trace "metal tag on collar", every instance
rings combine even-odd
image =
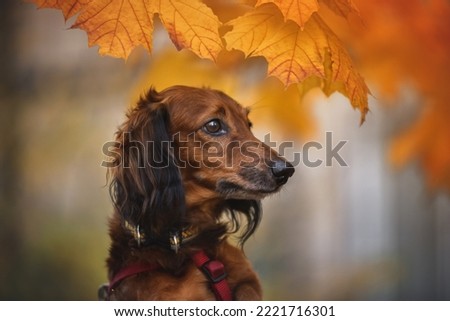
[[[142,243],[143,240],[140,228],[139,224],[138,226],[137,224],[135,232],[136,234],[135,238],[136,238],[137,243],[138,247],[140,247]]]
[[[180,232],[178,231],[171,231],[173,232],[169,232],[169,236],[170,248],[177,254],[181,245],[181,241]]]
[[[136,242],[138,247],[140,247],[145,241],[145,235],[141,229],[139,225],[135,226],[127,221],[124,222],[124,227],[133,237],[133,238]]]

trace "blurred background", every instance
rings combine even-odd
[[[244,105],[255,106],[251,114],[257,138],[270,132],[274,141],[294,141],[294,146],[286,156],[289,160],[308,141],[314,140],[325,146],[326,132],[333,132],[333,147],[340,141],[347,141],[339,153],[349,166],[322,166],[311,168],[299,163],[294,176],[282,192],[264,201],[264,215],[259,230],[245,246],[246,253],[261,276],[266,300],[450,300],[450,199],[443,175],[435,174],[420,157],[399,156],[392,150],[397,138],[423,114],[423,105],[437,93],[417,86],[410,78],[399,79],[394,87],[383,88],[376,80],[384,61],[401,59],[381,51],[364,65],[364,49],[369,50],[364,39],[352,49],[372,92],[369,103],[371,109],[364,124],[359,126],[359,113],[353,110],[345,97],[335,94],[328,98],[314,90],[296,110],[283,111],[282,102],[274,109],[256,104],[257,96],[250,88],[264,77],[266,67],[256,58],[236,70],[219,69],[185,52],[177,53],[164,31],[160,29],[155,36],[155,47],[152,57],[138,49],[127,61],[99,56],[96,48],[87,48],[87,35],[79,30],[67,30],[73,21],[65,22],[60,10],[37,10],[34,5],[7,0],[0,3],[0,193],[0,300],[95,300],[97,287],[106,281],[105,259],[108,253],[107,220],[112,210],[106,183],[106,170],[101,167],[103,143],[111,140],[116,129],[124,119],[124,113],[143,90],[153,84],[159,90],[172,84],[206,85],[224,90]],[[450,141],[448,130],[440,133],[441,148],[436,152],[447,158]],[[376,19],[373,13],[366,24],[365,33],[372,32],[371,23]],[[394,19],[404,13],[393,10],[384,15]],[[309,156],[313,159],[324,157],[323,150]],[[351,35],[342,29],[342,37],[351,43]],[[424,35],[430,33],[425,21],[421,20]],[[386,84],[393,80],[387,68]],[[445,33],[438,41],[450,42]],[[442,115],[450,113],[445,105]],[[440,57],[438,49],[430,52]],[[447,83],[441,81],[440,85],[444,90]],[[441,65],[442,72],[449,68]]]

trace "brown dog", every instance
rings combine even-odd
[[[277,192],[294,172],[293,166],[253,136],[247,110],[222,92],[181,86],[175,86],[158,93],[151,89],[127,115],[127,119],[117,132],[115,145],[109,154],[112,158],[109,168],[111,194],[115,207],[115,212],[110,222],[110,235],[112,242],[107,262],[110,280],[106,295],[108,299],[125,300],[258,300],[262,298],[261,287],[257,276],[240,248],[230,244],[226,235],[242,230],[240,237],[241,246],[255,230],[261,218],[260,200],[271,193]]]

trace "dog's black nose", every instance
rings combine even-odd
[[[295,170],[292,164],[284,160],[280,159],[273,162],[271,168],[273,174],[276,180],[277,184],[282,185],[286,183],[289,178],[290,177],[294,174]]]

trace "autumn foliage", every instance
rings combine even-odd
[[[270,88],[290,106],[297,105],[311,88],[320,88],[327,96],[337,91],[346,96],[354,108],[360,111],[363,122],[368,109],[369,91],[365,81],[355,67],[354,58],[357,57],[359,71],[384,95],[394,95],[399,85],[407,80],[424,98],[424,105],[415,123],[394,139],[391,151],[391,159],[394,164],[402,165],[412,160],[419,160],[426,172],[429,185],[433,187],[450,186],[450,106],[450,92],[444,84],[450,83],[450,3],[446,0],[399,0],[393,1],[345,0],[132,0],[29,0],[42,8],[59,8],[67,19],[76,17],[72,27],[86,31],[90,46],[98,45],[100,54],[127,59],[135,47],[142,46],[151,53],[153,49],[153,37],[156,21],[163,25],[177,50],[185,49],[202,58],[217,64],[242,64],[243,58],[262,57],[267,63],[267,76],[278,79],[278,83],[269,82],[262,85],[261,91]],[[307,117],[302,110],[297,118]],[[236,52],[245,57],[236,59]]]
[[[224,10],[220,7],[222,1],[207,1],[211,7],[199,0],[150,1],[146,0],[129,1],[121,0],[33,0],[39,7],[56,8],[61,9],[66,19],[78,14],[74,27],[87,31],[90,46],[98,45],[100,54],[123,58],[127,58],[135,47],[142,46],[151,52],[154,17],[158,16],[178,50],[189,49],[200,57],[217,61],[219,54],[223,51],[234,49],[243,51],[247,57],[254,56],[262,56],[268,61],[268,75],[278,77],[286,87],[292,84],[301,84],[307,77],[319,77],[322,81],[322,87],[327,94],[336,91],[340,91],[349,97],[353,106],[361,111],[363,120],[368,108],[367,98],[368,90],[364,81],[352,65],[351,60],[338,38],[318,15],[319,3],[314,0],[270,1],[259,1],[252,5],[235,1],[231,2],[237,8],[229,7]],[[339,14],[346,14],[355,10],[350,1],[328,0],[322,3],[329,6]]]
[[[424,169],[428,185],[433,188],[445,188],[450,191],[450,92],[449,88],[450,78],[450,2],[446,0],[398,0],[394,1],[384,0],[379,1],[355,0],[364,18],[364,26],[360,28],[353,28],[345,41],[352,45],[364,67],[362,72],[380,90],[382,97],[392,97],[406,83],[419,93],[422,105],[414,122],[398,134],[393,140],[390,150],[391,161],[399,167],[413,161],[418,161]]]

